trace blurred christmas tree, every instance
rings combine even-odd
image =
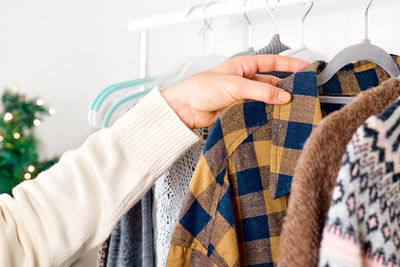
[[[47,169],[59,160],[56,158],[49,160],[40,161],[38,152],[39,148],[39,142],[35,136],[34,131],[35,127],[40,125],[42,117],[46,115],[52,115],[56,111],[52,108],[48,109],[43,104],[43,100],[39,99],[28,99],[23,95],[18,93],[18,88],[16,86],[11,90],[6,89],[2,97],[2,105],[3,109],[0,113],[0,193],[6,193],[11,194],[12,188],[26,179],[30,179],[34,178],[42,171]]]

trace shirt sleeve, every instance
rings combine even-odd
[[[80,148],[65,153],[57,164],[39,175],[36,179],[24,182],[13,189],[13,196],[5,194],[0,195],[0,266],[67,266],[86,251],[93,248],[107,238],[120,217],[130,209],[151,187],[155,181],[182,153],[199,139],[195,133],[185,126],[163,98],[158,89],[155,89],[115,123],[112,127],[98,131],[90,136]]]

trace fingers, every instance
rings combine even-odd
[[[261,82],[268,83],[272,85],[276,86],[276,85],[281,79],[275,76],[269,75],[256,74],[252,79],[253,80]]]
[[[235,94],[238,99],[248,99],[260,101],[270,104],[284,104],[289,102],[292,96],[287,92],[274,86],[274,85],[260,81],[251,80],[247,79],[239,78],[238,81],[235,81],[236,85],[235,90]],[[263,78],[257,77],[257,79],[269,79],[267,78]]]
[[[255,56],[249,56],[237,57],[229,60],[221,64],[213,69],[215,71],[237,75],[245,78],[252,79],[257,73],[262,72],[280,71],[289,72],[296,72],[309,64],[309,62],[300,59],[276,55],[257,55]]]

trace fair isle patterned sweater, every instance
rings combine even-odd
[[[332,201],[324,231],[321,245],[319,266],[323,267],[350,266],[400,266],[400,132],[400,97],[381,114],[370,117],[357,131],[348,145],[346,153],[343,158],[342,165],[332,197]]]

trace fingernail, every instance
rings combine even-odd
[[[278,98],[279,102],[286,103],[287,103],[291,100],[291,96],[290,93],[287,92],[281,89],[280,89],[278,93]]]

